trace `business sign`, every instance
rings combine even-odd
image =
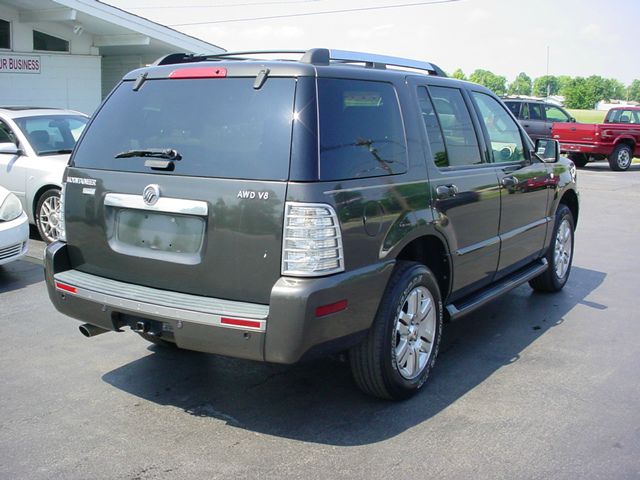
[[[13,73],[36,74],[41,74],[41,57],[39,56],[5,54],[0,54],[0,73]]]

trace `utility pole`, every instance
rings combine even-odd
[[[550,95],[550,88],[549,69],[549,68],[550,48],[551,47],[547,46],[547,53],[546,70],[547,90],[547,95],[546,93],[547,98],[547,100]]]

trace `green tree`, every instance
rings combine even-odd
[[[467,80],[467,78],[461,68],[457,68],[452,74],[451,77],[456,79],[463,80]]]
[[[556,76],[557,80],[558,89],[556,93],[560,95],[565,95],[565,92],[566,88],[570,83],[572,79],[573,78],[567,75],[562,75],[557,77]]]
[[[633,101],[640,102],[640,81],[639,79],[635,79],[627,89],[627,99],[631,101]]]
[[[546,97],[548,95],[556,95],[559,91],[559,83],[557,77],[549,75],[536,78],[533,84],[533,95],[542,97]]]
[[[567,108],[578,109],[593,109],[595,102],[592,102],[592,96],[589,92],[589,87],[585,78],[579,77],[575,77],[569,82],[565,88],[564,97],[565,95],[565,105]]]
[[[615,79],[605,79],[606,87],[607,99],[626,99],[626,89],[622,83]]]
[[[530,95],[532,91],[532,81],[530,77],[523,72],[519,73],[514,82],[509,85],[508,93],[515,95]]]
[[[477,69],[470,75],[469,79],[470,81],[484,86],[488,88],[498,95],[503,95],[507,92],[506,85],[506,78],[502,76],[499,76],[487,70]]]

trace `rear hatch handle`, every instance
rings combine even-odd
[[[119,153],[114,158],[151,157],[165,159],[167,160],[147,160],[144,165],[152,169],[159,170],[173,170],[174,166],[173,162],[181,160],[182,156],[176,149],[145,149],[143,150],[131,150]]]

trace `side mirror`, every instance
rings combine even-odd
[[[535,141],[535,147],[534,154],[542,161],[546,163],[555,163],[559,161],[560,157],[560,143],[556,140],[540,138]]]
[[[577,121],[576,118],[572,117],[570,117],[569,120],[569,122],[574,123],[578,122]]]
[[[0,143],[0,154],[21,155],[23,154],[22,150],[18,148],[15,144],[10,142],[5,142],[7,143]]]

